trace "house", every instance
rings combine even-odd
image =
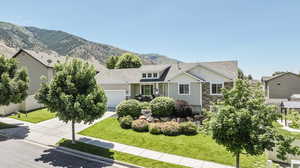
[[[53,68],[56,63],[63,62],[70,58],[63,56],[57,54],[52,52],[47,53],[45,52],[39,52],[28,50],[20,49],[17,53],[11,56],[11,57],[16,59],[18,63],[18,67],[23,67],[27,70],[29,78],[29,83],[28,96],[25,101],[19,104],[11,104],[7,106],[0,107],[0,114],[5,115],[17,111],[28,111],[43,107],[38,103],[34,98],[35,93],[37,92],[40,87],[42,82],[41,78],[42,76],[46,77],[47,81],[49,81],[53,78],[54,72]],[[93,62],[89,61],[89,63],[93,64],[98,72],[106,68],[102,65],[94,61]]]
[[[193,106],[193,111],[198,111],[200,107],[209,108],[212,103],[222,99],[221,88],[232,88],[234,82],[237,78],[237,70],[238,68],[237,61],[224,61],[220,62],[210,62],[188,63],[181,63],[165,65],[144,65],[139,68],[119,69],[108,70],[102,71],[96,76],[97,82],[104,90],[108,99],[108,107],[114,107],[119,104],[122,100],[134,98],[138,96],[168,96],[173,98],[176,100],[184,100]]]
[[[290,72],[286,72],[275,76],[266,76],[262,77],[262,80],[265,92],[265,95],[267,99],[288,99],[290,100],[292,95],[296,94],[300,94],[300,76],[296,74]]]

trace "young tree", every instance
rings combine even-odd
[[[126,53],[121,56],[120,57],[117,64],[116,63],[116,67],[117,69],[130,68],[137,68],[141,67],[142,63],[141,58],[136,55],[134,55],[130,53]]]
[[[95,68],[91,65],[82,61],[77,59],[74,59],[65,63],[56,64],[54,68],[56,74],[53,79],[50,83],[43,83],[41,88],[36,96],[37,101],[43,104],[52,112],[56,112],[59,119],[65,122],[71,121],[72,125],[72,142],[75,143],[75,123],[78,123],[82,122],[86,123],[90,123],[99,118],[103,115],[106,110],[106,105],[107,99],[102,88],[97,85],[95,78],[96,72]]]
[[[245,76],[243,72],[239,67],[238,69],[238,79],[244,79]]]
[[[21,103],[27,96],[27,91],[29,83],[29,80],[27,72],[23,69],[18,70],[17,65],[17,63],[15,59],[7,59],[3,56],[0,56],[0,105],[8,105],[11,103]]]
[[[263,93],[259,87],[260,86],[251,86],[247,80],[241,80],[237,80],[233,89],[229,90],[223,90],[224,100],[216,105],[217,112],[214,115],[210,121],[213,139],[218,143],[222,145],[236,157],[236,167],[240,168],[240,154],[244,152],[251,155],[260,155],[266,150],[271,150],[278,144],[280,151],[277,156],[285,161],[287,153],[295,154],[299,153],[299,149],[290,145],[293,139],[288,137],[284,137],[278,133],[276,128],[272,125],[279,117],[273,106],[266,105]]]
[[[119,56],[111,56],[111,58],[110,56],[106,62],[106,67],[109,69],[115,69],[117,63],[119,59]]]
[[[251,74],[249,74],[247,78],[249,80],[253,80],[253,78]]]

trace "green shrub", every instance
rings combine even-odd
[[[168,97],[158,97],[154,99],[150,102],[151,107],[152,115],[156,117],[167,117],[173,115],[175,108],[175,102],[172,98]]]
[[[163,123],[152,123],[150,124],[149,125],[149,132],[152,134],[160,134],[163,132],[161,131]]]
[[[148,130],[148,122],[145,120],[137,119],[139,120],[135,120],[133,121],[131,126],[133,130],[137,131],[138,132],[147,132]]]
[[[191,105],[187,104],[189,103],[183,100],[176,100],[175,105],[175,109],[174,113],[176,117],[185,117],[192,116],[192,109]]]
[[[132,117],[128,115],[129,116],[120,117],[119,120],[120,126],[125,129],[127,129],[131,128],[132,122],[133,122],[133,118]]]
[[[184,123],[180,123],[179,125],[181,133],[187,135],[196,135],[197,133],[197,127],[195,123],[191,122],[182,122]]]
[[[132,117],[132,118],[136,118],[140,116],[141,114],[141,109],[139,101],[132,99],[128,100],[125,100],[123,101],[117,106],[116,110],[118,117],[128,116],[128,115]]]
[[[164,135],[171,136],[175,136],[180,134],[180,128],[178,123],[177,122],[169,121],[171,122],[167,122],[163,123],[162,128],[161,126],[161,131]]]
[[[141,109],[151,109],[150,104],[149,102],[142,102],[140,103]]]
[[[291,123],[289,125],[290,127],[298,129],[300,128],[300,116],[299,112],[295,110],[291,110],[288,114],[287,118],[289,119],[287,120],[291,120]]]

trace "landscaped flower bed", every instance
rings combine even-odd
[[[127,100],[119,104],[117,108],[117,112],[119,119],[120,126],[125,129],[132,129],[138,132],[148,132],[148,131],[152,134],[163,134],[167,136],[174,136],[183,134],[186,135],[196,135],[198,132],[198,128],[195,123],[200,121],[201,117],[200,115],[193,115],[191,106],[188,103],[182,100],[175,101],[171,98],[167,97],[158,97],[154,99],[149,103],[141,102],[134,100]]]

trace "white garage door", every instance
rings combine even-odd
[[[126,91],[124,90],[104,90],[108,100],[107,101],[107,106],[110,107],[115,107],[122,101],[126,99]]]

